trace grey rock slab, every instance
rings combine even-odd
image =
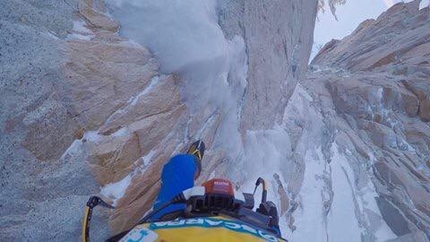
[[[393,231],[397,236],[401,236],[407,234],[411,232],[406,221],[406,220],[401,214],[398,209],[395,208],[395,207],[385,200],[378,197],[376,199],[379,208],[385,221],[387,221],[388,224]]]
[[[290,1],[280,0],[267,2],[263,1],[233,1],[221,0],[219,6],[219,24],[228,38],[238,35],[243,37],[246,43],[246,50],[248,57],[248,71],[246,92],[244,97],[241,130],[267,128],[271,126],[282,118],[281,114],[285,108],[299,78],[303,76],[307,68],[307,62],[312,44],[313,32],[308,30],[313,30],[317,7],[317,1]]]
[[[71,20],[73,16],[73,11],[77,10],[77,4],[78,0],[66,0],[62,1],[50,0],[34,0],[30,1],[22,0],[3,0],[0,5],[0,20],[6,21],[30,27],[39,32],[49,33],[60,38],[65,38],[69,31],[73,28],[73,24]]]

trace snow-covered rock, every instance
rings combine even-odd
[[[90,195],[99,194],[117,206],[113,211],[96,210],[91,231],[95,241],[129,228],[149,210],[160,186],[160,175],[163,164],[173,155],[184,151],[192,140],[204,139],[208,149],[203,160],[203,172],[196,184],[215,176],[231,179],[239,190],[252,191],[256,177],[262,176],[270,182],[269,197],[279,205],[281,229],[285,237],[293,241],[429,241],[430,166],[429,19],[429,7],[419,10],[419,1],[395,5],[376,20],[365,21],[348,37],[328,43],[315,58],[307,72],[318,1],[200,0],[177,2],[162,0],[135,1],[103,0],[33,1],[8,0],[0,4],[0,103],[3,108],[0,114],[0,172],[2,188],[0,192],[0,237],[5,240],[76,240],[80,235],[81,217],[85,202]]]
[[[314,87],[316,82],[322,82],[319,87],[327,90],[331,96],[337,119],[341,120],[342,125],[334,124],[338,133],[344,133],[340,146],[354,153],[354,159],[366,167],[365,171],[353,169],[356,176],[369,176],[375,188],[377,205],[381,216],[392,232],[399,237],[394,241],[428,241],[430,234],[430,196],[429,183],[430,168],[427,164],[430,156],[430,127],[428,123],[428,103],[430,80],[430,66],[428,62],[429,49],[429,7],[419,10],[419,0],[408,3],[399,3],[388,10],[377,19],[363,22],[353,33],[342,40],[333,40],[324,47],[312,62],[311,69],[308,79],[302,83],[313,93],[321,92]],[[381,241],[380,237],[375,234],[368,239]],[[355,190],[359,188],[360,181],[355,179]],[[372,234],[366,229],[364,234]]]

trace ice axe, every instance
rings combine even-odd
[[[260,184],[263,184],[263,189],[262,194],[261,203],[265,203],[267,199],[267,192],[266,183],[264,179],[260,177],[259,177],[256,182],[254,192],[253,191],[253,196],[254,196],[257,189]]]
[[[86,205],[84,219],[83,217],[82,234],[82,241],[84,242],[88,242],[91,240],[89,239],[90,223],[91,221],[93,208],[99,205],[108,208],[112,209],[116,208],[107,203],[97,196],[91,196],[88,201]]]
[[[258,207],[256,211],[261,214],[269,216],[271,218],[270,221],[269,226],[271,226],[279,231],[279,235],[280,234],[279,225],[279,218],[276,206],[272,201],[267,201],[267,192],[266,183],[264,179],[260,177],[259,177],[256,182],[256,183],[253,195],[255,194],[256,190],[260,184],[263,184],[263,189],[261,203],[259,207]]]

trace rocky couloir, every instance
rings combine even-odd
[[[430,166],[429,35],[429,8],[419,9],[419,1],[395,5],[376,20],[365,21],[348,37],[328,43],[312,61],[310,69],[305,77],[318,1],[274,1],[269,4],[258,1],[220,1],[218,22],[227,40],[240,36],[245,42],[248,61],[246,90],[235,97],[240,103],[239,127],[244,154],[235,161],[219,141],[228,112],[222,107],[209,102],[195,107],[190,106],[180,89],[188,84],[180,73],[161,73],[159,61],[142,43],[137,43],[119,34],[120,23],[109,15],[103,0],[31,1],[7,0],[0,9],[0,58],[0,103],[1,143],[0,238],[7,240],[76,240],[80,235],[81,217],[84,204],[90,195],[99,193],[101,187],[130,178],[130,184],[120,199],[115,199],[117,209],[112,211],[96,210],[93,222],[93,239],[98,240],[128,228],[149,209],[160,185],[159,178],[162,165],[171,155],[182,151],[195,138],[204,139],[209,149],[206,154],[203,174],[197,182],[201,182],[214,175],[231,178],[232,174],[258,172],[267,168],[273,192],[280,206],[281,220],[291,239],[304,239],[314,235],[313,240],[342,238],[330,229],[334,220],[342,220],[335,212],[341,207],[338,198],[345,196],[336,186],[342,181],[353,198],[350,202],[353,213],[347,222],[357,221],[354,231],[367,241],[379,241],[378,229],[386,226],[394,235],[394,241],[429,241]],[[301,219],[323,222],[322,234],[307,233]],[[278,167],[269,168],[264,158],[272,158],[273,150],[281,150]],[[306,196],[313,193],[319,198],[310,211]],[[258,164],[248,163],[245,158],[263,160]],[[336,176],[336,171],[345,171],[345,180]],[[235,183],[239,189],[244,183],[242,176]],[[262,159],[250,150],[261,149]],[[321,217],[312,220],[312,214],[321,213]],[[370,195],[370,201],[362,198]]]

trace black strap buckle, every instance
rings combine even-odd
[[[107,203],[100,198],[101,197],[95,196],[91,196],[88,201],[87,204],[87,206],[91,209],[92,209],[97,206],[100,205],[104,207],[105,207],[109,208],[114,209],[115,207]]]

